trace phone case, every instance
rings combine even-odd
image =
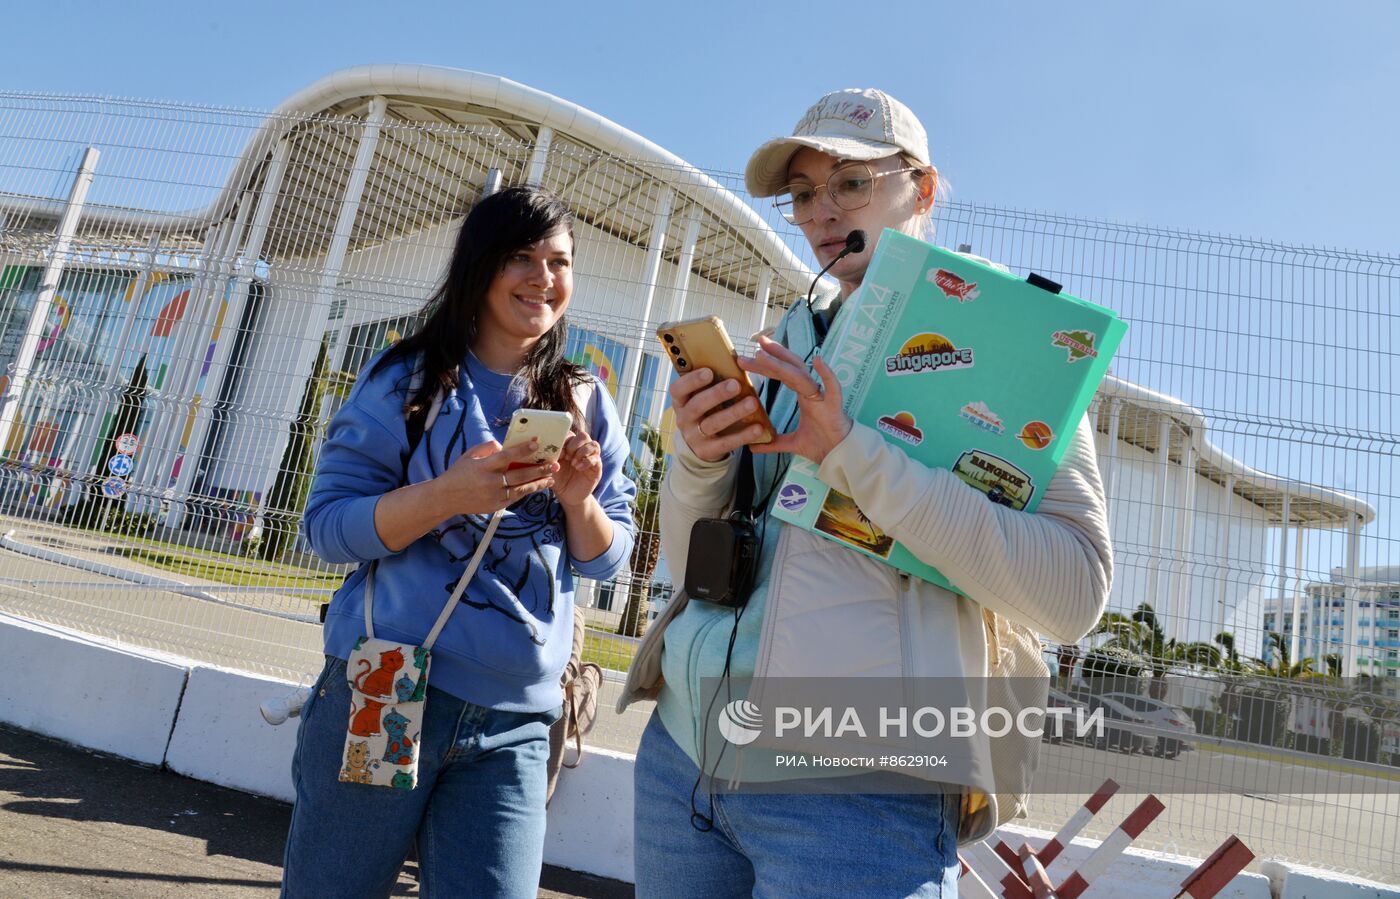
[[[508,468],[512,470],[557,460],[572,428],[573,418],[566,412],[522,408],[515,411],[508,428],[503,448],[508,448],[538,437],[539,449],[528,459],[510,464]]]
[[[716,381],[732,378],[739,382],[741,389],[737,396],[723,403],[719,408],[726,408],[747,396],[752,396],[759,400],[759,409],[721,431],[719,435],[726,436],[739,432],[753,424],[760,424],[766,433],[756,443],[767,443],[772,441],[775,431],[747,374],[737,363],[736,351],[719,316],[709,316],[661,325],[656,332],[676,371],[682,375],[702,367],[714,371]]]

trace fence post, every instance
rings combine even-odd
[[[31,375],[43,329],[48,320],[52,305],[82,213],[100,154],[97,148],[89,146],[85,152],[71,186],[64,210],[57,227],[54,242],[14,365],[12,375],[0,406],[0,455],[8,446],[25,387]]]

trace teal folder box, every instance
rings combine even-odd
[[[995,502],[1016,510],[1033,511],[1057,468],[1127,329],[1111,310],[1037,284],[897,232],[885,230],[859,290],[849,298],[820,351],[841,381],[846,411],[856,421],[876,429],[890,443],[929,466],[947,468]],[[817,480],[817,465],[795,456],[775,498],[772,514],[928,581],[956,590],[934,567],[919,559],[867,520],[852,500]]]

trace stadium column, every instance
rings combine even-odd
[[[387,108],[385,97],[376,96],[371,101],[346,185],[318,284],[308,310],[307,319],[291,370],[286,375],[288,384],[282,408],[272,423],[277,432],[270,444],[263,475],[257,482],[263,496],[267,496],[273,485],[300,405],[305,383],[315,376],[314,367],[329,320],[332,301],[370,171]],[[335,357],[336,347],[329,347],[328,357]]]
[[[177,528],[183,526],[188,492],[198,472],[203,447],[200,435],[206,433],[210,411],[204,397],[205,379],[209,370],[207,366],[225,320],[226,296],[234,270],[234,264],[247,222],[249,202],[242,198],[231,223],[224,223],[223,232],[215,243],[212,258],[206,258],[203,276],[191,297],[184,330],[187,335],[185,346],[176,358],[184,363],[178,370],[176,397],[187,405],[183,422],[178,424],[172,417],[170,437],[175,438],[175,458],[170,467],[164,486],[169,502],[165,523],[168,527]],[[198,427],[203,420],[205,431]]]
[[[0,400],[0,454],[9,445],[11,432],[15,424],[26,385],[31,375],[39,344],[49,319],[53,302],[82,213],[100,154],[96,147],[87,147],[70,188],[69,195],[55,232],[54,240],[33,307],[11,369],[11,375],[5,394]]]
[[[185,259],[180,265],[182,272],[193,274],[181,305],[174,307],[168,321],[170,348],[163,374],[158,367],[148,387],[148,414],[143,436],[130,477],[129,507],[133,512],[166,514],[171,496],[166,475],[171,471],[178,452],[174,423],[189,406],[191,400],[178,389],[184,380],[184,373],[192,367],[194,335],[199,329],[197,321],[202,309],[202,298],[209,272],[227,234],[229,222],[221,221],[206,227],[200,253],[194,260]]]
[[[1305,548],[1305,528],[1301,514],[1294,532],[1293,569],[1294,592],[1295,628],[1299,634],[1299,655],[1296,660],[1301,661],[1302,657],[1309,653],[1301,622],[1305,616],[1310,621],[1309,630],[1316,624],[1311,618],[1305,605],[1303,555]]]
[[[1289,627],[1289,653],[1290,663],[1297,662],[1298,658],[1300,630],[1298,621],[1299,605],[1296,601],[1291,605],[1291,625],[1285,615],[1285,605],[1288,595],[1289,540],[1291,521],[1291,494],[1285,492],[1280,515],[1280,527],[1278,557],[1278,577],[1277,602],[1281,627]]]
[[[1118,444],[1121,425],[1122,402],[1115,397],[1105,397],[1108,410],[1108,434],[1105,452],[1102,456],[1103,461],[1103,484],[1111,522],[1117,468],[1119,463]]]
[[[257,263],[260,258],[290,152],[290,142],[284,136],[274,149],[258,198],[251,228],[240,254],[236,236],[224,255],[224,268],[235,267],[227,305],[216,322],[210,338],[213,345],[200,403],[186,449],[187,464],[182,465],[175,487],[175,496],[186,496],[192,488],[199,458],[212,425],[213,411],[210,405],[218,400],[232,374],[230,364],[240,325],[243,319]],[[252,198],[246,194],[240,203],[234,233],[239,234]],[[183,522],[183,514],[179,504],[173,504],[166,523],[175,528]],[[219,302],[216,295],[211,298],[211,308],[218,308]],[[228,279],[224,276],[218,281],[220,288]]]
[[[1343,630],[1342,677],[1351,678],[1356,676],[1358,650],[1356,646],[1357,634],[1357,617],[1360,613],[1359,586],[1359,548],[1360,530],[1362,519],[1358,516],[1350,516],[1348,524],[1347,553],[1343,605]],[[1327,616],[1330,628],[1330,609]]]
[[[554,133],[553,129],[543,125],[539,130],[528,168],[527,185],[538,187],[542,185]]]
[[[1222,517],[1223,522],[1217,542],[1220,548],[1218,563],[1219,578],[1218,589],[1218,611],[1216,635],[1225,630],[1227,596],[1230,568],[1233,503],[1235,493],[1236,475],[1227,473],[1225,480],[1225,504]]]
[[[774,273],[772,268],[765,266],[760,275],[760,279],[755,292],[755,298],[758,309],[758,332],[768,329],[768,321],[769,301]]]
[[[1158,429],[1157,459],[1154,481],[1155,505],[1153,509],[1150,539],[1151,555],[1149,559],[1149,577],[1147,587],[1147,603],[1159,616],[1162,611],[1158,605],[1160,581],[1161,576],[1166,512],[1169,501],[1171,418],[1164,410],[1159,412],[1160,418]]]
[[[684,319],[689,284],[701,222],[701,206],[692,202],[686,216],[686,227],[678,260],[668,314],[661,321],[674,321]],[[659,397],[668,385],[672,368],[669,363],[657,365],[651,390]],[[650,423],[655,428],[660,428],[664,402],[658,401],[653,406],[650,417]]]
[[[674,200],[674,188],[664,184],[659,195],[649,237],[643,275],[641,311],[635,338],[628,354],[625,372],[621,384],[621,394],[618,411],[629,432],[640,389],[641,358],[650,332],[653,328],[651,318],[667,231]]]
[[[1198,482],[1197,469],[1198,453],[1195,443],[1196,438],[1193,432],[1187,435],[1182,462],[1182,473],[1185,484],[1180,524],[1176,527],[1177,541],[1176,562],[1174,566],[1174,594],[1171,607],[1172,613],[1165,623],[1167,638],[1188,639],[1193,624],[1189,573],[1192,569],[1194,530]],[[1178,620],[1185,622],[1186,629],[1178,626]]]

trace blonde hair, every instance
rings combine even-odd
[[[951,186],[934,165],[921,162],[908,153],[902,151],[897,154],[902,167],[910,167],[916,170],[909,173],[912,182],[916,185],[920,184],[925,175],[931,175],[934,180],[934,202],[923,215],[925,236],[926,241],[933,242],[936,236],[936,228],[932,213],[934,207],[950,198],[951,194]]]

